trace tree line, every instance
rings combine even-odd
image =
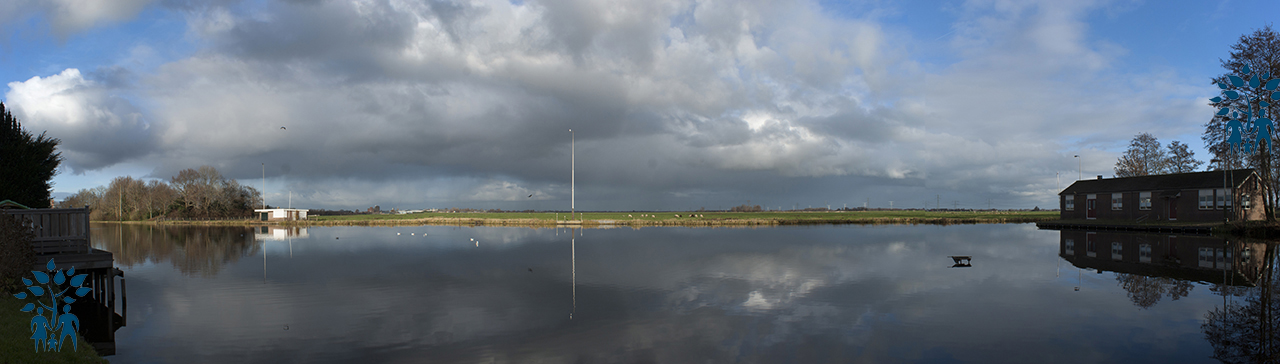
[[[261,202],[261,192],[250,186],[239,184],[236,180],[225,178],[212,166],[202,166],[196,169],[184,169],[167,182],[160,180],[145,181],[127,176],[117,177],[107,186],[81,190],[57,204],[61,208],[76,208],[89,206],[91,220],[147,220],[161,218],[172,219],[251,218],[254,208]]]
[[[1125,153],[1118,160],[1114,168],[1116,177],[1124,177],[1193,172],[1204,162],[1195,159],[1194,152],[1189,149],[1187,145],[1175,140],[1168,145],[1167,149],[1162,147],[1157,138],[1148,133],[1141,133],[1134,137]]]

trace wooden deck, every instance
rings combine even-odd
[[[34,272],[47,270],[47,262],[52,258],[56,269],[74,268],[89,275],[83,286],[93,288],[86,300],[79,300],[72,304],[72,310],[82,321],[80,335],[102,355],[112,355],[116,352],[114,332],[125,325],[127,316],[127,299],[125,293],[126,282],[122,271],[114,267],[114,258],[111,252],[92,248],[90,243],[89,208],[73,208],[69,209],[2,209],[0,213],[19,217],[31,228],[35,236],[32,242],[32,248],[36,253],[36,262],[31,268]]]
[[[25,219],[30,225],[35,235],[33,242],[33,248],[37,254],[90,253],[91,249],[89,242],[89,208],[72,208],[70,209],[26,209],[0,210],[2,212]]]

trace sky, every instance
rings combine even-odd
[[[1200,136],[1213,111],[1207,100],[1219,94],[1209,79],[1226,72],[1218,63],[1241,36],[1274,22],[1280,3],[1265,1],[891,1],[549,0],[545,1],[279,0],[19,0],[0,3],[0,76],[4,103],[28,130],[58,138],[64,161],[54,181],[55,197],[107,184],[117,176],[167,180],[183,169],[211,165],[227,177],[264,190],[270,205],[329,209],[474,207],[519,210],[649,210],[724,209],[746,203],[771,208],[858,207],[1056,208],[1056,193],[1081,176],[1112,176],[1117,158],[1136,134],[1149,132],[1165,144],[1176,139],[1191,146],[1200,160],[1209,160]]]

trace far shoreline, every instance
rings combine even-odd
[[[318,216],[308,220],[286,221],[263,221],[252,219],[197,220],[96,221],[92,222],[99,223],[199,226],[261,226],[266,225],[300,227],[325,226],[412,226],[431,225],[454,226],[496,226],[546,228],[567,227],[598,228],[621,227],[749,227],[815,225],[933,225],[1031,223],[1059,219],[1057,211],[929,211],[889,210],[885,211],[764,212],[594,212],[580,213],[577,220],[568,220],[567,213],[542,212],[524,213],[505,212],[485,213],[426,213],[395,215],[364,215]]]

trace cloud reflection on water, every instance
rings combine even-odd
[[[294,258],[267,241],[267,279],[262,281],[261,242],[210,239],[198,250],[161,242],[94,240],[105,249],[120,247],[128,262],[173,262],[174,270],[140,269],[129,272],[131,303],[152,307],[142,325],[131,325],[119,331],[120,359],[130,361],[343,362],[347,361],[520,362],[915,362],[967,361],[974,362],[1146,362],[1208,357],[1210,348],[1199,335],[1200,317],[1217,302],[1207,289],[1195,289],[1185,298],[1138,311],[1111,275],[1090,275],[1079,293],[1075,275],[1059,274],[1059,234],[1025,225],[976,225],[968,226],[842,226],[723,229],[664,228],[589,230],[575,241],[576,267],[572,267],[569,239],[565,231],[483,227],[309,228],[309,238],[293,239]],[[973,268],[952,269],[948,255],[973,255]],[[185,269],[190,261],[222,264],[222,268]],[[576,311],[571,321],[567,314],[575,309],[572,269],[576,268]],[[194,228],[193,234],[227,236]],[[468,238],[490,242],[475,248]]]

